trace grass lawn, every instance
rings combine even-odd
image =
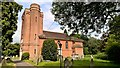
[[[24,61],[29,63],[35,66],[60,66],[60,65],[59,61],[55,61],[45,62],[41,62],[37,64],[39,65],[37,65],[31,60],[24,60]]]
[[[111,62],[107,60],[103,60],[94,58],[94,60],[93,64],[94,68],[120,68],[120,64],[116,64]],[[58,68],[59,65],[60,67],[60,65],[59,61],[55,61],[54,63],[54,61],[46,62],[41,62],[37,64],[39,65],[37,65],[33,62],[30,60],[26,60],[24,61],[32,64],[33,64],[33,65],[38,67],[39,68],[45,67],[43,68],[47,67],[45,68],[53,68],[54,65],[54,68]],[[85,58],[80,60],[75,60],[74,59],[73,68],[90,68],[90,56],[85,56]],[[63,63],[62,65],[64,65]]]

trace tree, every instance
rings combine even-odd
[[[8,48],[10,47],[8,46],[12,45],[10,44],[12,41],[12,37],[16,30],[17,30],[17,26],[16,23],[17,25],[18,16],[18,12],[21,11],[22,8],[23,7],[15,2],[6,2],[2,1],[4,2],[0,3],[0,6],[2,9],[1,13],[0,11],[1,16],[0,25],[2,25],[2,30],[1,28],[2,36],[0,36],[0,40],[2,40],[2,52],[4,56],[6,56],[10,53],[8,52],[12,50]]]
[[[119,15],[115,17],[113,21],[110,21],[109,28],[110,26],[109,33],[109,34],[107,38],[106,45],[106,53],[108,57],[108,59],[116,62],[120,62],[119,58],[120,59],[119,53],[120,55],[120,15]]]
[[[46,60],[57,61],[57,52],[58,54],[57,49],[57,45],[53,39],[47,39],[43,42],[42,53],[43,59]]]
[[[115,20],[110,21],[109,27],[110,29],[109,28],[110,34],[114,34],[115,35],[115,39],[117,39],[120,43],[120,15],[117,16],[113,19]]]
[[[20,45],[19,43],[14,43],[16,44],[10,44],[8,47],[9,50],[8,55],[11,56],[19,55]]]
[[[90,38],[89,39],[87,43],[89,54],[97,54],[99,51],[100,44],[98,40],[99,39],[96,39],[92,37]]]
[[[119,57],[120,51],[120,42],[118,42],[115,35],[111,34],[110,35],[106,43],[107,47],[106,46],[106,51],[105,51],[109,60],[110,60],[120,63],[120,55]]]
[[[117,17],[116,15],[113,19],[114,20],[109,21],[109,30],[108,30],[105,32],[103,34],[101,38],[103,43],[102,46],[103,48],[107,48],[105,47],[109,45],[105,43],[109,43],[107,42],[111,39],[112,40],[116,40],[118,42],[120,42],[120,17],[119,13]],[[114,41],[111,41],[111,43],[114,42]],[[113,35],[115,35],[114,37],[113,39]],[[106,49],[102,50],[105,51],[105,50]]]
[[[88,3],[82,2],[53,2],[52,5],[52,11],[51,11],[52,13],[55,17],[55,21],[59,23],[61,26],[62,24],[62,29],[66,29],[67,26],[68,31],[72,31],[74,33],[78,33],[80,32],[84,34],[88,34],[92,32],[102,33],[101,32],[102,27],[103,29],[108,26],[108,25],[107,21],[110,20],[111,20],[117,15],[113,12],[112,11],[116,10],[117,6],[118,3],[114,2],[115,3],[111,2],[92,2]]]

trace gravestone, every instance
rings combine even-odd
[[[12,57],[15,58],[15,56]]]
[[[69,60],[67,59],[69,58],[65,58],[64,63],[64,68],[73,68],[73,59]]]
[[[61,59],[63,63],[63,56],[61,55],[59,55],[58,58],[59,62]]]
[[[18,57],[18,55],[15,56]]]
[[[39,58],[39,62],[42,62],[43,61],[43,57],[41,55]]]
[[[69,68],[73,68],[73,60],[72,58],[69,62]]]
[[[65,57],[64,64],[64,68],[69,68],[69,60],[66,58]]]
[[[73,68],[73,67],[74,62],[72,58],[71,60],[71,68]]]
[[[4,58],[1,63],[2,68],[3,67],[6,66],[6,60]]]
[[[1,55],[0,58],[0,64],[2,60],[2,59]]]
[[[92,54],[91,57],[90,64],[90,68],[93,68],[94,63]]]

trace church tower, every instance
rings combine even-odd
[[[37,62],[38,60],[39,59],[43,57],[41,54],[42,52],[42,48],[43,44],[46,39],[54,39],[55,43],[57,44],[58,42],[59,41],[60,41],[62,45],[61,49],[60,49],[58,44],[57,47],[58,45],[58,51],[62,53],[60,54],[64,57],[77,57],[82,58],[80,57],[84,56],[83,49],[83,40],[67,36],[66,34],[62,33],[53,32],[47,31],[43,31],[43,12],[41,12],[40,8],[41,7],[37,4],[34,3],[30,5],[30,8],[26,8],[22,16],[22,23],[21,38],[20,53],[20,59],[21,57],[24,52],[28,52],[30,54],[29,59],[33,60]],[[58,55],[60,55],[59,53]]]
[[[39,43],[38,44],[39,40],[38,35],[43,34],[43,12],[40,11],[40,6],[37,4],[33,3],[32,5],[31,3],[29,10],[27,7],[25,10],[22,16],[22,23],[21,38],[21,46],[20,51],[20,55],[21,57],[22,53],[27,52],[31,53],[33,55],[30,55],[30,58],[35,57],[37,55]]]

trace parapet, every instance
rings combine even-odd
[[[30,5],[30,10],[36,10],[40,11],[40,6],[38,4],[34,3]]]

